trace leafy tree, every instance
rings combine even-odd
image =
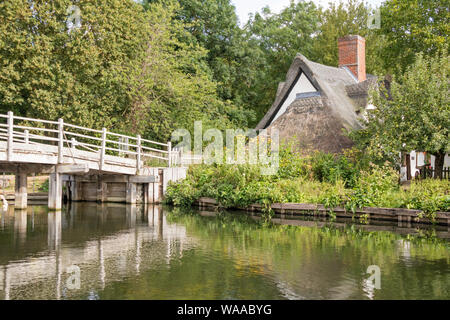
[[[194,121],[203,121],[205,127],[212,126],[222,129],[233,125],[228,119],[227,115],[233,112],[234,106],[221,100],[217,95],[215,83],[211,80],[203,61],[207,53],[205,49],[198,45],[184,43],[178,39],[187,35],[183,23],[174,18],[179,6],[175,3],[165,5],[157,3],[152,5],[147,12],[149,26],[147,29],[149,33],[142,65],[132,77],[134,82],[133,103],[129,105],[125,125],[133,127],[137,125],[143,130],[147,130],[147,135],[153,137],[164,137],[169,138],[172,131],[178,128],[187,128],[193,130]]]
[[[331,66],[338,66],[338,48],[337,44],[339,38],[348,35],[359,35],[366,38],[366,67],[368,73],[382,73],[382,62],[378,56],[379,47],[383,45],[383,38],[374,31],[367,27],[368,18],[373,12],[370,7],[366,6],[361,0],[348,0],[348,2],[330,3],[327,9],[320,8],[319,13],[320,26],[317,35],[314,40],[313,51],[310,58],[314,61]]]
[[[435,164],[436,176],[441,176],[444,163],[445,154],[450,150],[450,112],[449,89],[449,75],[450,63],[448,51],[444,50],[439,54],[429,58],[420,53],[415,56],[416,63],[407,68],[405,74],[390,83],[390,87],[384,84],[380,86],[380,90],[371,90],[370,99],[375,108],[367,112],[366,128],[353,134],[358,143],[366,146],[368,152],[379,158],[387,156],[396,156],[403,152],[409,152],[413,150],[428,152],[436,157]]]
[[[67,8],[74,3],[67,0],[37,1],[19,0],[8,0],[0,3],[0,67],[2,71],[0,78],[0,112],[11,110],[20,115],[54,120],[62,116],[66,121],[85,126],[99,128],[103,126],[127,133],[145,132],[145,136],[157,140],[169,139],[172,130],[182,127],[192,128],[194,120],[203,120],[205,127],[212,126],[222,128],[237,125],[229,120],[233,115],[241,116],[242,111],[228,102],[224,102],[217,96],[217,86],[212,80],[204,61],[207,51],[198,45],[183,43],[176,39],[186,34],[184,26],[176,22],[174,16],[179,7],[175,5],[169,6],[156,5],[146,13],[141,5],[131,0],[101,0],[76,2],[81,11],[81,26],[74,28],[67,24]]]
[[[253,65],[259,70],[255,72],[256,82],[250,89],[255,93],[252,103],[259,120],[265,114],[273,102],[279,82],[284,81],[286,73],[295,56],[300,52],[306,56],[311,56],[313,48],[313,36],[317,31],[319,20],[318,21],[317,9],[313,2],[307,2],[301,1],[297,3],[291,1],[289,6],[277,14],[270,11],[269,7],[265,7],[261,13],[257,13],[250,19],[245,28],[250,42],[254,44],[260,50],[261,60],[256,60]]]
[[[255,117],[248,99],[249,91],[248,83],[252,81],[250,69],[255,62],[254,55],[239,26],[235,9],[230,0],[144,0],[145,9],[151,9],[154,4],[160,3],[167,7],[175,2],[179,4],[174,17],[184,28],[186,32],[177,32],[178,40],[182,43],[201,47],[207,50],[204,60],[206,64],[205,71],[210,73],[212,80],[216,82],[218,95],[225,102],[229,101],[234,104],[233,112],[228,114],[231,120],[237,124],[244,126],[255,121]]]
[[[426,56],[431,56],[440,50],[442,50],[448,41],[447,38],[450,31],[450,4],[449,0],[386,0],[381,7],[381,29],[377,32],[384,36],[386,43],[378,53],[383,60],[385,69],[397,75],[405,71],[407,67],[413,63],[416,54],[421,52]]]
[[[265,8],[261,14],[257,13],[242,30],[239,26],[235,10],[230,0],[180,0],[180,9],[177,14],[177,19],[183,22],[185,30],[189,32],[178,39],[184,43],[197,44],[208,50],[206,60],[211,72],[213,80],[217,82],[219,96],[224,101],[230,101],[237,106],[236,113],[231,115],[231,119],[238,119],[241,124],[245,118],[250,126],[255,125],[271,105],[274,99],[278,82],[283,81],[287,70],[297,52],[310,53],[312,46],[311,36],[316,30],[318,20],[314,3],[294,2],[280,14],[271,13],[269,8]],[[148,9],[156,2],[169,3],[172,0],[146,0],[145,5]],[[252,115],[253,110],[257,116]]]
[[[127,77],[128,72],[136,67],[136,62],[142,47],[144,17],[140,6],[131,1],[113,0],[103,0],[76,2],[81,10],[81,27],[68,29],[67,10],[73,3],[67,0],[38,1],[22,0],[5,0],[0,3],[0,68],[2,72],[0,76],[0,112],[11,110],[21,115],[50,119],[64,118],[71,122],[91,127],[112,126],[117,123],[125,105],[129,103]]]

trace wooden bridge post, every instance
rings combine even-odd
[[[72,194],[71,196],[71,200],[74,201],[82,201],[83,183],[82,183],[77,175],[73,175],[72,177],[71,184],[72,182],[71,189]]]
[[[7,120],[8,130],[7,151],[7,161],[12,161],[13,153],[13,128],[14,116],[12,111],[8,111],[8,116]]]
[[[24,140],[25,144],[29,144],[29,130],[24,130],[24,134],[25,134]]]
[[[60,210],[62,207],[62,174],[58,173],[55,168],[55,172],[51,173],[49,179],[49,187],[48,204],[48,208],[51,210]]]
[[[100,159],[99,170],[102,171],[104,166],[106,149],[107,130],[106,128],[102,128],[102,143],[101,148]]]
[[[126,185],[126,203],[131,204],[135,204],[137,199],[136,200],[137,192],[137,187],[136,183],[127,182]]]
[[[19,169],[16,173],[15,178],[15,196],[14,205],[15,209],[26,209],[27,207],[27,173],[23,172]]]
[[[137,150],[136,165],[137,169],[136,171],[136,175],[139,175],[141,170],[141,136],[139,135],[137,135]]]
[[[63,155],[64,129],[64,121],[61,117],[59,120],[58,118],[58,162],[59,164],[63,163]]]
[[[171,167],[172,165],[172,144],[170,140],[168,143],[168,166]]]
[[[102,202],[107,202],[107,184],[108,183],[104,182],[103,175],[98,175],[97,178],[97,202],[104,203]]]

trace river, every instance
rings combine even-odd
[[[57,213],[48,211],[45,206],[31,206],[26,211],[0,210],[0,299],[422,299],[450,299],[450,252],[449,229],[432,227],[419,230],[414,226],[363,226],[366,230],[361,230],[358,224],[278,217],[273,221],[284,224],[271,227],[262,227],[256,218],[243,213],[225,212],[221,213],[203,212],[157,206],[134,206],[117,204],[75,203]]]

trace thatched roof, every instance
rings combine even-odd
[[[367,92],[370,84],[374,82],[374,77],[370,75],[366,81],[359,83],[348,68],[339,68],[322,65],[311,61],[299,53],[295,58],[286,76],[286,81],[279,86],[277,96],[274,103],[262,120],[261,120],[255,129],[276,128],[280,131],[280,139],[289,140],[296,136],[296,145],[304,150],[305,148],[337,153],[352,146],[352,141],[345,135],[345,131],[360,128],[359,117],[359,110],[363,109],[367,103]],[[303,72],[317,91],[313,94],[300,94],[287,108],[285,112],[274,121],[273,120]]]

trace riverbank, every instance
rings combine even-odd
[[[445,225],[450,226],[450,212],[438,212],[434,213],[434,219],[430,218],[421,210],[398,208],[379,208],[367,207],[359,209],[354,212],[350,212],[343,207],[336,207],[332,209],[333,217],[357,219],[361,222],[368,222],[372,220],[390,221],[408,224],[412,223],[431,224]],[[276,214],[284,216],[330,216],[330,209],[320,204],[284,203],[275,203],[270,205],[270,209]],[[215,199],[203,197],[195,201],[194,205],[199,207],[199,209],[209,209],[216,210],[220,209],[220,205]],[[264,213],[268,211],[266,206],[256,203],[244,208],[234,208],[236,209],[248,212],[255,212]]]
[[[252,165],[234,165],[220,164],[191,166],[186,179],[179,183],[170,185],[166,194],[166,202],[171,205],[186,207],[195,206],[200,200],[200,205],[218,207],[225,209],[240,209],[248,211],[261,211],[269,220],[273,213],[310,214],[349,217],[363,220],[376,219],[395,221],[417,221],[421,223],[435,223],[448,225],[450,216],[450,180],[414,180],[407,186],[399,185],[399,173],[387,164],[377,165],[365,162],[361,158],[346,155],[336,156],[318,153],[308,157],[300,157],[288,149],[280,151],[280,161],[277,173],[269,176],[261,174],[260,166]]]

